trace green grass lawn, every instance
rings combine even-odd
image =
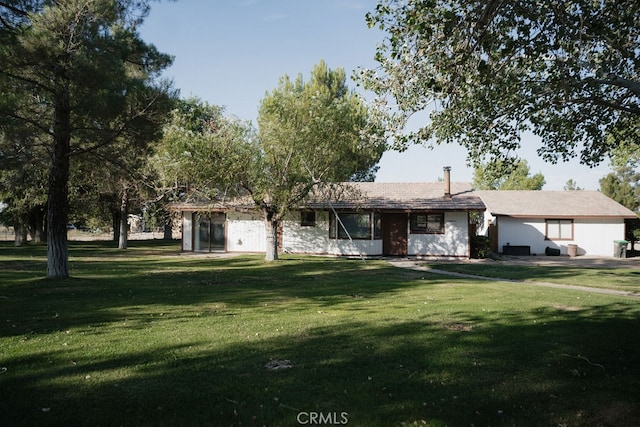
[[[640,268],[605,268],[601,267],[593,268],[583,268],[571,266],[525,265],[517,265],[506,263],[488,263],[426,263],[431,267],[442,270],[488,277],[527,281],[548,282],[562,284],[612,289],[622,291],[640,293]]]
[[[175,426],[297,426],[322,421],[330,425],[371,426],[523,426],[628,426],[640,419],[640,307],[637,299],[493,282],[453,278],[395,268],[382,261],[291,256],[266,264],[259,255],[223,258],[178,255],[178,245],[158,242],[131,242],[129,251],[113,250],[108,243],[72,243],[70,255],[72,279],[44,280],[45,248],[37,246],[18,248],[0,243],[0,425]],[[269,370],[265,366],[271,362],[283,369]]]

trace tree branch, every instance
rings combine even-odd
[[[632,80],[623,78],[612,74],[608,79],[598,79],[591,77],[585,79],[585,81],[590,83],[594,83],[598,85],[607,85],[625,88],[633,92],[636,96],[640,96],[640,83]]]
[[[621,111],[637,115],[640,115],[640,107],[628,106],[622,105],[615,102],[610,101],[606,100],[593,96],[589,97],[575,98],[559,102],[560,103],[582,104],[586,104],[590,103],[614,109],[615,110]]]

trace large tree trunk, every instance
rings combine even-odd
[[[27,229],[25,225],[21,223],[15,223],[13,229],[14,227],[14,243],[16,247],[24,246],[27,242]]]
[[[118,249],[127,249],[128,237],[128,189],[125,184],[122,189],[120,204],[120,211],[119,213],[120,217],[119,232]]]
[[[266,250],[265,261],[273,261],[278,260],[278,232],[278,221],[265,220],[266,236]]]
[[[164,225],[164,237],[163,235],[164,240],[172,240],[173,238],[173,230],[172,223],[169,223]]]
[[[45,221],[44,214],[46,211],[44,207],[38,206],[31,209],[29,217],[29,231],[31,238],[34,243],[41,243],[46,240],[44,222]]]
[[[265,261],[274,261],[278,259],[278,229],[279,221],[276,219],[274,214],[267,209],[263,208],[265,226],[266,236],[266,248]]]
[[[54,140],[52,155],[52,162],[49,179],[49,184],[47,216],[47,278],[67,278],[69,274],[67,233],[68,211],[68,190],[70,143],[70,105],[68,89],[63,89],[57,96],[55,107]]]
[[[111,210],[112,227],[113,231],[113,236],[112,238],[114,242],[118,242],[120,234],[120,213],[119,209],[114,206]]]

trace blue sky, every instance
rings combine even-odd
[[[182,97],[196,96],[212,104],[225,106],[227,114],[255,122],[260,101],[266,93],[277,87],[279,78],[284,75],[295,76],[301,72],[306,79],[314,66],[322,59],[333,69],[343,67],[349,77],[358,67],[371,68],[377,66],[374,57],[376,46],[382,42],[384,34],[367,26],[364,17],[367,11],[373,11],[378,0],[180,0],[153,2],[151,12],[140,31],[145,41],[154,44],[161,51],[175,56],[174,65],[166,71],[165,77],[172,78]],[[473,170],[466,166],[466,150],[456,145],[441,145],[432,150],[417,145],[402,153],[390,152],[383,156],[376,180],[382,182],[417,182],[434,181],[442,177],[442,166],[452,166],[452,181],[471,181]],[[540,142],[531,136],[522,141],[524,146],[522,156],[528,160],[532,173],[542,172],[547,182],[545,190],[561,190],[568,179],[573,178],[582,188],[599,189],[598,179],[610,171],[607,162],[597,168],[591,169],[575,161],[553,165],[545,163],[534,154]]]

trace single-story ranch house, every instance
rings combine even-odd
[[[293,253],[340,255],[389,256],[410,256],[470,257],[470,212],[481,212],[486,208],[480,198],[472,192],[469,183],[450,183],[447,187],[442,183],[364,183],[345,183],[349,197],[317,197],[300,209],[291,213],[283,222],[279,238],[281,251]],[[241,209],[215,205],[184,204],[173,207],[182,212],[182,251],[265,252],[265,226],[260,214],[245,206]]]
[[[520,255],[549,253],[549,249],[559,250],[562,255],[570,254],[572,247],[576,255],[614,256],[614,240],[623,240],[625,236],[625,220],[638,218],[636,214],[598,191],[479,191],[475,192],[483,201],[487,208],[485,219],[487,226],[486,230],[494,244],[493,250],[502,253]]]
[[[638,217],[631,211],[597,191],[473,191],[469,183],[449,183],[449,173],[445,168],[445,181],[437,183],[345,183],[342,197],[318,194],[307,204],[294,211],[283,221],[279,235],[279,251],[306,254],[383,256],[471,257],[471,237],[476,233],[476,220],[484,214],[486,225],[478,224],[478,232],[490,234],[496,252],[508,254],[546,254],[549,247],[568,255],[572,246],[578,255],[613,256],[613,241],[625,237],[625,220]],[[182,215],[182,251],[265,252],[266,236],[264,221],[251,203],[182,204],[172,207]]]

